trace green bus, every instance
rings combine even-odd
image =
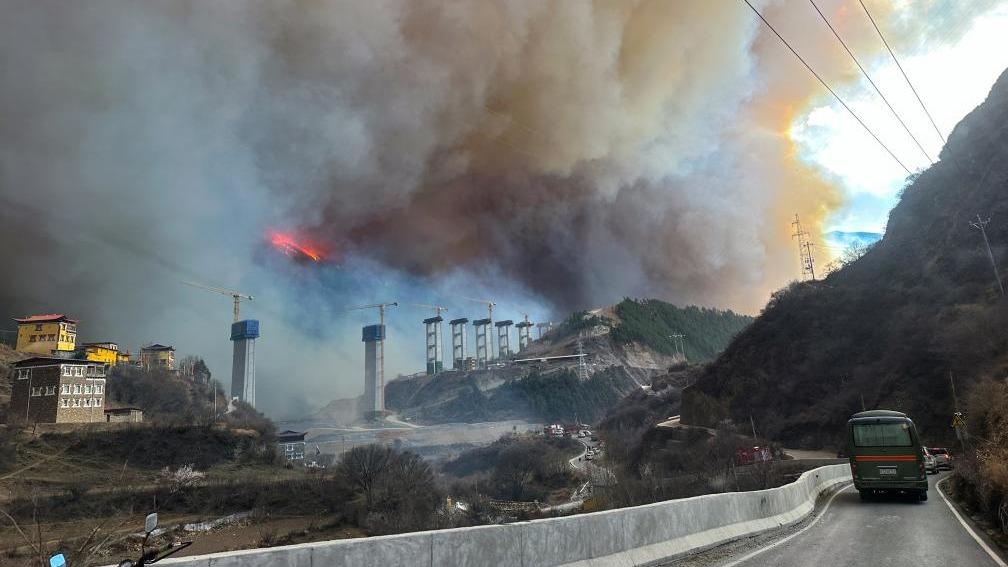
[[[864,501],[876,493],[893,492],[910,493],[922,501],[927,500],[928,482],[922,445],[913,422],[904,413],[886,410],[873,410],[854,414],[848,422],[847,431],[848,455],[854,484]]]

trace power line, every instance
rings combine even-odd
[[[751,3],[749,0],[743,0],[760,19],[800,61],[806,68],[836,99],[875,140],[879,145],[883,147],[892,158],[906,171],[909,176],[912,173],[861,119],[857,115],[804,59],[777,31]]]
[[[922,100],[918,92],[909,79],[898,59],[885,38],[868,9],[862,0],[858,0],[886,48],[899,69],[905,80],[917,99],[939,137],[945,145],[947,140],[938,127],[931,114]]]
[[[891,112],[927,159],[930,164],[935,161],[927,152],[902,119],[858,60],[846,43],[841,37],[817,5],[814,0],[810,0],[810,2],[824,22],[849,55],[861,72],[872,86]]]

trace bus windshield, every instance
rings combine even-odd
[[[854,424],[853,429],[854,444],[858,447],[874,447],[895,446],[904,447],[913,446],[908,423],[898,422],[894,423]]]

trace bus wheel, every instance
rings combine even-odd
[[[865,490],[860,490],[859,492],[860,500],[865,501],[869,500],[871,495],[869,491]]]
[[[921,490],[920,493],[919,497],[920,501],[927,501],[928,497],[927,490]]]

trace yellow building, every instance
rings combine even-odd
[[[48,356],[54,354],[55,351],[74,351],[76,347],[77,321],[62,314],[47,314],[43,315],[35,315],[14,320],[18,325],[16,350],[23,352],[39,354]]]
[[[175,370],[174,347],[158,344],[154,344],[149,346],[141,348],[140,355],[141,366],[146,369],[154,369]]]
[[[102,362],[110,366],[122,364],[128,364],[130,359],[130,353],[120,350],[117,344],[112,342],[99,342],[95,343],[84,343],[81,348],[85,359],[89,361]]]

